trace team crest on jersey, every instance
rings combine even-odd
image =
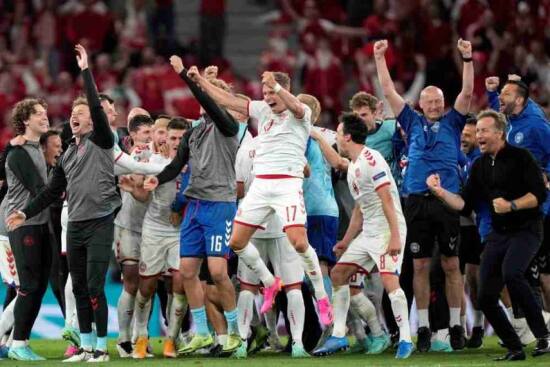
[[[358,178],[359,178],[361,173],[360,168],[356,168],[355,172],[355,176]]]
[[[410,249],[411,247],[411,252],[417,254],[415,253],[419,253],[420,249],[420,247],[419,243],[413,242],[412,244],[411,242]]]
[[[35,244],[35,240],[34,240],[33,236],[29,235],[25,235],[23,239],[23,243],[24,245],[29,247],[34,245]]]
[[[514,138],[514,142],[517,144],[521,144],[523,142],[524,138],[524,134],[521,132],[519,132],[515,134]]]
[[[440,123],[441,122],[437,121],[429,128],[435,133],[439,133],[438,132],[440,128]]]

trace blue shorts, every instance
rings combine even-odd
[[[180,245],[180,257],[227,257],[230,252],[229,241],[231,236],[233,220],[237,210],[235,202],[217,202],[193,199],[189,199],[187,206],[185,210],[181,226]]]
[[[338,227],[338,217],[326,216],[307,216],[307,233],[309,242],[316,252],[319,259],[328,262],[329,265],[334,265],[336,262],[336,257],[334,253],[333,248],[337,241]]]

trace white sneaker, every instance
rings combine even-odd
[[[85,362],[93,358],[93,352],[80,349],[78,353],[64,360],[61,362],[66,363]]]
[[[110,361],[109,354],[106,352],[98,350],[96,350],[91,358],[87,360],[88,363],[107,362],[109,362]]]
[[[130,342],[121,342],[123,343],[118,343],[116,344],[116,348],[119,354],[120,358],[128,358],[132,357],[132,346]]]

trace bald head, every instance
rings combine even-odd
[[[140,115],[150,116],[149,112],[146,110],[142,108],[138,107],[133,107],[129,112],[127,118],[127,123],[129,123],[135,116]]]
[[[428,86],[421,91],[420,97],[419,104],[426,118],[430,121],[434,122],[440,119],[443,113],[444,109],[444,97],[443,92],[440,88],[433,86]]]

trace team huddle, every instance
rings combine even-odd
[[[195,66],[186,69],[178,55],[170,58],[171,65],[201,105],[201,117],[196,121],[162,115],[153,120],[147,111],[137,107],[128,114],[129,147],[125,150],[113,124],[117,114],[111,97],[97,92],[85,49],[78,44],[75,48],[86,95],[75,99],[69,121],[70,141],[62,153],[59,133],[49,131],[47,107],[42,101],[28,98],[14,106],[13,123],[17,135],[4,152],[6,193],[1,206],[2,277],[16,292],[0,317],[1,351],[16,360],[44,360],[27,344],[49,281],[56,219],[60,225],[60,253],[66,256],[69,275],[63,290],[64,338],[70,342],[64,362],[107,362],[108,309],[103,287],[113,251],[122,270],[123,288],[117,305],[119,330],[116,348],[121,358],[145,359],[152,356],[148,327],[154,295],[161,295],[166,331],[162,353],[167,359],[201,352],[244,359],[268,345],[271,350],[285,350],[277,333],[281,311],[290,338],[286,349],[295,359],[329,355],[351,348],[375,355],[395,346],[395,358],[408,359],[414,351],[448,351],[481,347],[485,314],[508,350],[505,360],[526,359],[517,335],[509,320],[495,317],[499,293],[506,284],[512,303],[518,302],[537,341],[533,356],[550,352],[550,339],[541,307],[531,294],[510,282],[499,262],[486,272],[479,253],[473,261],[479,304],[470,291],[476,315],[472,337],[467,341],[464,320],[464,283],[458,260],[459,212],[466,217],[489,218],[508,213],[503,207],[511,200],[511,211],[537,212],[546,197],[542,173],[529,154],[524,167],[535,167],[523,192],[513,192],[527,198],[474,194],[473,178],[461,184],[462,169],[481,184],[479,163],[460,146],[467,122],[474,81],[471,43],[460,39],[457,46],[464,62],[462,89],[450,111],[444,114],[443,92],[434,86],[425,87],[420,96],[421,116],[396,91],[385,62],[386,40],[374,43],[374,58],[385,101],[360,91],[350,101],[352,112],[341,115],[336,132],[316,126],[322,110],[315,96],[290,93],[291,80],[282,72],[264,72],[262,78],[263,101],[255,101],[235,92],[217,76],[217,67],[210,66],[201,74]],[[430,326],[430,261],[437,247],[441,259],[448,316],[444,327]],[[495,156],[501,147],[481,132],[499,130],[500,113],[488,112],[478,117],[479,154]],[[412,343],[409,316],[413,293],[418,311],[418,338],[416,346]],[[348,209],[349,222],[338,235],[343,205],[337,191],[343,192],[354,205]],[[382,305],[367,296],[370,281],[381,283]],[[403,275],[407,256],[414,265],[410,286],[405,286]],[[383,120],[384,103],[397,118]],[[395,138],[401,142],[403,161],[396,152]],[[489,199],[484,216],[477,207]],[[446,329],[451,344],[438,336]],[[351,347],[347,335],[354,334],[357,343]],[[340,174],[348,184],[337,189]],[[530,261],[516,267],[524,273]],[[496,233],[502,221],[493,220]],[[461,164],[460,156],[472,158]],[[53,215],[55,205],[61,217]]]

